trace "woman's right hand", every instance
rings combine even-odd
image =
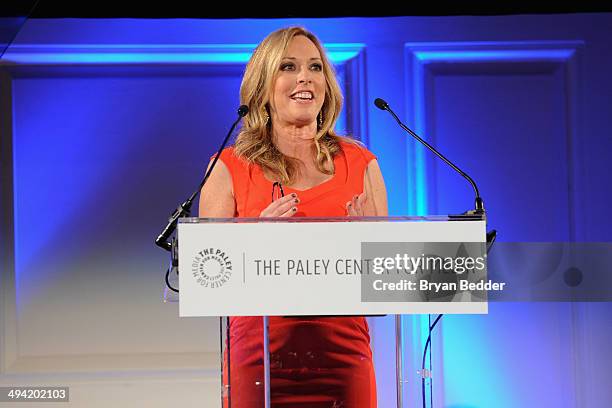
[[[297,204],[299,203],[299,199],[295,193],[293,193],[286,196],[280,198],[274,201],[268,206],[260,213],[260,217],[290,217],[294,215],[297,211]]]

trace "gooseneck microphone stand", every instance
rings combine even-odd
[[[471,211],[466,212],[466,214],[484,214],[484,204],[476,184],[472,178],[460,169],[437,150],[419,136],[404,124],[401,121],[391,108],[389,106],[387,102],[380,98],[375,98],[375,106],[382,110],[389,112],[397,122],[401,128],[407,132],[425,146],[431,151],[468,181],[474,189],[475,195],[475,209]]]
[[[166,284],[170,290],[178,293],[180,291],[170,285],[169,278],[171,272],[176,272],[178,275],[178,240],[175,234],[169,242],[169,239],[176,229],[179,217],[190,217],[191,208],[195,199],[207,181],[230,137],[238,123],[248,112],[248,107],[242,104],[237,111],[238,117],[233,123],[230,129],[217,152],[213,161],[206,172],[204,177],[197,190],[192,193],[190,197],[178,206],[171,215],[166,226],[156,239],[155,244],[171,253],[171,266],[166,270],[165,280]]]
[[[391,114],[401,128],[426,147],[452,168],[470,183],[475,193],[475,208],[465,212],[462,216],[468,215],[476,216],[480,219],[485,219],[486,215],[483,201],[478,188],[473,179],[413,131],[404,124],[390,107],[387,102],[380,98],[376,98],[374,102],[376,107]],[[433,393],[431,389],[431,371],[425,369],[426,358],[428,350],[431,348],[432,332],[435,327],[443,315],[439,314],[432,325],[429,321],[428,328],[428,335],[424,349],[420,373],[421,377],[422,403],[423,408],[426,406],[425,383],[426,378],[430,378],[430,407],[433,407]],[[489,252],[496,238],[496,229],[486,233],[486,251]],[[400,332],[395,335],[400,346],[398,349],[403,347],[403,336]],[[401,371],[402,367],[399,355],[396,355],[396,361],[397,370]],[[402,395],[402,390],[398,386],[398,405],[401,405]],[[401,321],[397,320],[396,327],[401,327]],[[402,372],[397,373],[401,379]],[[430,367],[431,365],[431,351],[430,353]],[[450,214],[449,218],[454,218]],[[400,384],[404,381],[400,380]]]

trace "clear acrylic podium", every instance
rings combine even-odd
[[[221,219],[185,218],[178,220],[180,316],[219,316],[219,331],[221,382],[220,407],[250,407],[291,406],[292,401],[324,401],[345,407],[370,406],[359,401],[365,394],[362,388],[368,384],[363,369],[343,370],[340,377],[334,363],[358,360],[335,349],[326,350],[324,327],[331,327],[341,334],[367,332],[367,323],[363,316],[395,315],[395,332],[390,340],[395,346],[396,407],[405,407],[403,386],[411,381],[421,381],[414,372],[406,372],[403,355],[405,351],[400,314],[463,313],[487,313],[486,295],[475,291],[447,291],[439,294],[429,290],[408,293],[411,279],[418,283],[425,277],[425,269],[408,271],[408,263],[386,270],[381,266],[390,259],[401,260],[400,252],[415,265],[418,258],[429,259],[480,256],[485,259],[485,271],[471,277],[472,282],[486,278],[486,222],[481,216],[463,215],[458,216],[402,217],[300,218],[235,218]],[[337,395],[332,388],[335,378],[346,399],[341,401],[325,400],[326,396]],[[450,274],[449,283],[467,276]],[[364,340],[358,336],[345,342]]]

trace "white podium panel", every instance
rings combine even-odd
[[[404,269],[409,265],[406,254],[395,254],[395,260],[389,260],[394,254],[392,248],[403,244],[412,247],[413,264],[432,250],[432,245],[440,243],[479,243],[485,248],[485,221],[467,217],[450,219],[446,217],[365,217],[361,218],[326,219],[295,218],[291,219],[205,219],[191,218],[181,219],[178,226],[179,252],[180,316],[351,315],[445,313],[488,313],[486,298],[474,300],[468,292],[459,290],[450,300],[438,301],[441,297],[414,300],[414,296],[398,301],[398,292],[410,292],[410,284],[385,284],[389,271],[380,272],[384,266],[390,267],[397,260]],[[373,245],[389,253],[386,261],[381,257],[364,257],[364,249]],[[419,279],[407,269],[401,271],[414,281],[412,289],[419,290]],[[438,282],[429,287],[429,293],[450,289]],[[375,298],[369,295],[372,291],[384,294]],[[390,294],[388,302],[384,295],[386,290]],[[486,251],[483,251],[484,262],[486,271]]]

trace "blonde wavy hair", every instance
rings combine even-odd
[[[322,122],[318,127],[314,142],[316,153],[315,163],[319,171],[330,175],[334,173],[333,156],[340,151],[340,139],[355,143],[354,139],[337,135],[333,130],[342,108],[343,98],[333,67],[329,61],[323,48],[316,36],[302,27],[288,27],[276,31],[270,34],[257,46],[246,67],[240,90],[240,103],[248,106],[250,112],[243,119],[242,126],[235,143],[235,154],[251,163],[257,164],[283,184],[290,185],[294,183],[300,167],[299,161],[282,154],[273,143],[271,130],[269,104],[275,80],[283,57],[290,42],[294,37],[302,35],[311,40],[319,51],[322,61],[323,71],[326,81],[325,99],[320,112]]]

